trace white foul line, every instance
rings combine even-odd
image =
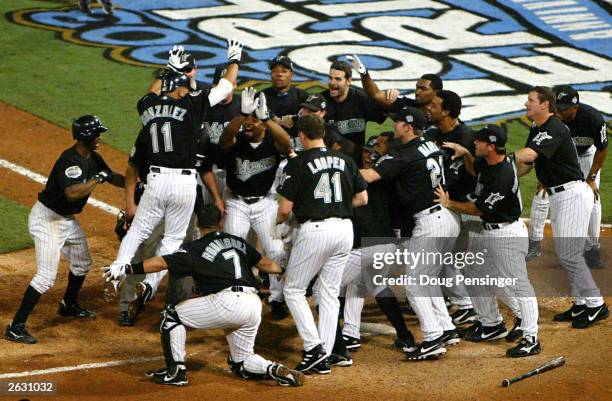
[[[88,369],[92,369],[125,365],[129,364],[149,362],[163,359],[163,356],[158,356],[156,357],[147,357],[149,358],[142,357],[130,359],[96,363],[83,364],[71,366],[58,367],[40,370],[36,370],[16,373],[12,373],[0,374],[0,379],[16,378],[49,374],[65,372]]]
[[[46,184],[48,178],[44,176],[34,172],[28,169],[5,160],[0,158],[0,166],[11,170],[15,172],[31,179],[41,184]],[[88,203],[95,207],[96,207],[111,214],[116,215],[119,213],[120,209],[103,202],[90,197],[88,200]]]

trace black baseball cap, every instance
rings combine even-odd
[[[227,70],[228,69],[224,66],[225,67],[219,67],[215,68],[215,69],[213,77],[213,82],[212,80],[213,85],[217,85],[222,77],[224,77],[225,74]]]
[[[410,107],[406,107],[395,113],[389,113],[390,118],[395,121],[402,121],[412,125],[413,128],[423,130],[427,127],[427,119],[422,111],[416,108]]]
[[[572,87],[568,85],[564,85],[558,87],[555,92],[556,98],[556,105],[559,110],[563,111],[579,103],[579,95],[577,91]]]
[[[363,149],[371,152],[375,152],[374,147],[376,144],[377,140],[379,137],[379,135],[372,135],[365,144],[363,148]]]
[[[282,55],[280,55],[276,57],[269,63],[269,68],[271,69],[276,65],[281,65],[291,70],[293,70],[293,65],[292,61],[289,57]]]
[[[308,109],[314,112],[319,112],[317,111],[325,110],[326,106],[326,102],[324,98],[321,96],[317,94],[313,94],[308,97],[305,102],[301,103],[300,106]]]
[[[501,127],[493,124],[489,124],[478,131],[475,135],[475,140],[486,142],[491,144],[495,144],[498,150],[504,149],[507,141],[507,135],[505,130]]]

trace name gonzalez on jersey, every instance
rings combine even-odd
[[[221,239],[213,240],[206,248],[202,254],[201,257],[211,262],[213,262],[217,255],[221,252],[228,249],[238,249],[242,253],[246,255],[246,245],[243,241],[232,238],[225,238]]]
[[[185,114],[186,116],[187,111],[186,109],[173,105],[156,105],[145,109],[141,115],[141,119],[143,126],[147,124],[151,119],[157,118],[171,118],[179,121],[183,121]]]

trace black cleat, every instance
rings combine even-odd
[[[68,306],[66,305],[64,300],[62,300],[59,305],[58,312],[57,310],[58,315],[65,317],[86,318],[95,318],[96,316],[95,312],[94,312],[81,308],[78,302],[72,305]]]
[[[506,337],[506,341],[509,342],[514,342],[519,339],[523,337],[523,331],[521,328],[521,324],[522,322],[520,318],[516,317],[515,317],[514,321],[514,325],[513,327]]]
[[[134,324],[134,320],[130,318],[129,312],[128,311],[124,311],[122,312],[121,312],[118,320],[118,324],[121,326],[133,326]]]
[[[274,363],[268,368],[268,374],[271,379],[275,381],[282,386],[301,386],[304,384],[305,378],[304,374],[298,371],[290,369],[283,365]]]
[[[331,367],[329,362],[329,358],[326,358],[314,366],[312,367],[310,371],[313,372],[320,374],[327,374],[331,373]]]
[[[415,352],[416,348],[416,347],[414,339],[411,333],[410,332],[410,337],[404,339],[396,338],[395,343],[394,341],[393,348],[394,348],[398,349],[405,353]]]
[[[344,341],[346,349],[352,352],[354,352],[361,348],[361,343],[359,338],[351,337],[352,336],[343,335],[342,337]]]
[[[166,370],[165,375],[159,375],[155,374],[153,377],[154,381],[159,384],[165,385],[182,386],[187,386],[188,382],[186,374],[186,369],[182,369],[177,366],[173,369]]]
[[[414,351],[406,353],[407,359],[411,361],[416,361],[428,359],[437,359],[447,352],[441,340],[442,336],[431,341],[424,341],[416,347]]]
[[[476,321],[476,314],[473,308],[467,309],[460,309],[451,314],[450,316],[454,325],[462,325],[470,323]]]
[[[506,351],[506,356],[514,358],[530,356],[539,354],[541,352],[541,348],[540,343],[538,339],[534,337],[525,337],[514,347]]]
[[[353,361],[348,351],[342,354],[332,352],[328,358],[328,361],[330,366],[334,366],[347,367],[352,365]]]
[[[565,311],[554,316],[553,320],[557,322],[563,322],[572,321],[577,318],[578,318],[587,311],[587,305],[580,305],[572,304],[571,308]]]
[[[321,344],[308,351],[304,351],[302,361],[296,366],[295,370],[305,373],[311,371],[318,364],[324,361],[327,362],[327,357],[326,353]],[[328,369],[330,365],[327,363]]]
[[[285,303],[280,301],[269,301],[270,311],[270,313],[273,319],[278,320],[282,320],[288,317],[288,312],[287,307]]]
[[[474,323],[467,327],[463,329],[458,329],[457,331],[460,337],[467,340],[467,339],[476,337],[480,335],[481,328],[482,326],[480,322],[476,320]]]
[[[4,338],[7,340],[20,343],[27,344],[33,344],[37,343],[37,339],[30,334],[25,328],[25,323],[15,324],[8,325],[5,331]]]
[[[583,313],[572,321],[572,328],[583,329],[588,328],[598,321],[604,320],[609,317],[609,309],[605,303],[600,306],[591,308],[587,306],[585,314]]]
[[[497,340],[507,337],[508,332],[503,322],[495,326],[487,326],[481,325],[480,327],[473,336],[468,336],[464,337],[467,341],[476,342],[488,342]]]
[[[459,335],[456,330],[446,330],[448,331],[444,331],[441,340],[445,347],[446,346],[452,346],[457,344],[461,342]]]

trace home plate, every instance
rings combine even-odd
[[[395,335],[396,333],[395,329],[391,326],[386,324],[378,323],[374,323],[362,322],[360,329],[361,335],[365,337],[377,335]]]

